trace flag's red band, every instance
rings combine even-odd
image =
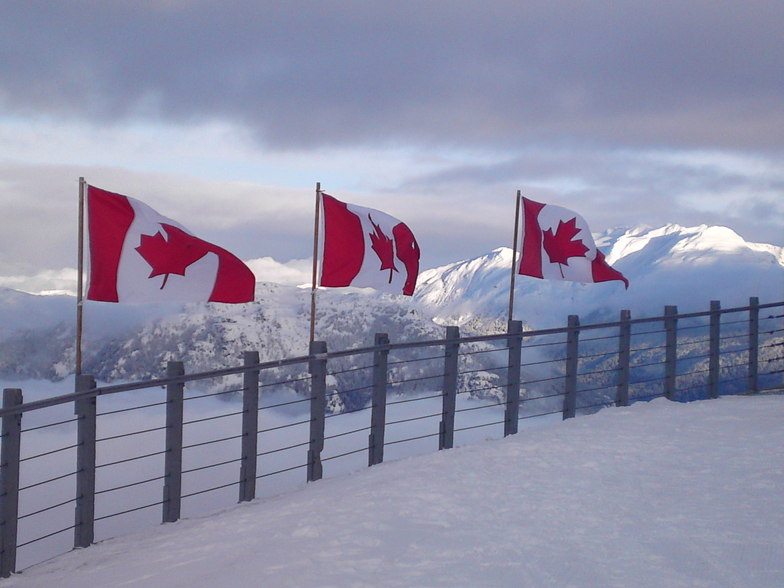
[[[364,247],[364,236],[360,220],[354,212],[349,211],[346,204],[322,192],[324,228],[323,259],[320,286],[327,287],[338,287],[349,286],[361,269],[365,254]]]
[[[540,212],[545,205],[541,203],[533,201],[523,197],[523,207],[524,229],[521,247],[521,257],[518,272],[520,274],[539,278],[543,278],[541,250],[542,246],[542,232],[538,220],[538,216]]]
[[[90,279],[87,299],[108,302],[118,302],[117,275],[125,236],[134,219],[133,209],[125,196],[109,192],[89,185],[87,191],[87,201],[89,224]]]

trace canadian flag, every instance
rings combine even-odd
[[[562,280],[590,283],[620,280],[628,288],[629,282],[620,272],[612,268],[605,260],[605,256],[596,246],[586,222],[581,216],[563,207],[544,204],[522,197],[522,234],[520,243],[521,257],[517,273],[543,279]]]
[[[321,231],[321,270],[319,285],[325,287],[341,287],[345,286],[370,287],[386,292],[411,296],[414,291],[419,270],[420,249],[412,232],[405,223],[381,211],[342,202],[322,192],[321,197],[322,224]]]
[[[200,301],[235,303],[249,302],[254,299],[255,277],[249,268],[230,252],[194,236],[182,225],[161,215],[150,207],[136,199],[88,186],[87,197],[90,272],[88,284],[87,299],[96,301],[137,303],[175,301],[181,302]]]

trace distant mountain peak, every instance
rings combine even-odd
[[[632,285],[627,293],[616,284],[585,284],[545,281],[518,275],[516,281],[515,318],[522,318],[537,327],[564,323],[568,314],[592,315],[603,314],[612,319],[621,308],[644,314],[659,314],[666,304],[684,305],[699,310],[711,299],[721,299],[724,304],[746,304],[750,295],[769,301],[780,300],[784,289],[784,248],[767,244],[748,243],[733,230],[723,226],[700,225],[691,227],[671,223],[659,227],[637,226],[630,228],[614,228],[597,235],[596,242],[605,252],[608,262],[624,273]],[[415,295],[425,304],[434,307],[439,320],[463,322],[480,315],[489,318],[503,317],[507,311],[512,253],[509,247],[500,247],[487,254],[423,272]]]

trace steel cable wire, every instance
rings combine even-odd
[[[138,460],[156,456],[165,454],[168,451],[164,450],[159,451],[147,454],[114,461],[96,465],[96,469],[107,467]]]
[[[242,415],[244,411],[240,410],[235,412],[227,413],[196,419],[185,421],[182,422],[183,426],[193,424],[209,421],[235,416]]]
[[[208,393],[200,394],[196,396],[188,396],[183,398],[183,402],[198,400],[208,399],[213,397],[242,392],[245,390],[244,385],[243,387],[216,392],[212,393]]]
[[[77,448],[81,445],[79,443],[59,448],[45,452],[21,458],[19,460],[20,463],[47,456],[57,453]]]
[[[439,433],[433,433],[429,434],[423,435],[404,439],[391,441],[386,441],[385,446],[393,445],[401,443],[413,441],[438,436],[441,434]]]
[[[57,531],[51,532],[47,534],[22,543],[19,543],[16,547],[20,549],[42,540],[47,539],[54,536],[67,531],[75,529],[76,525],[75,524],[64,528]]]
[[[409,378],[404,380],[392,381],[387,382],[388,385],[391,386],[399,385],[414,382],[428,380],[430,379],[443,378],[445,374],[442,373],[438,374],[413,378]]]
[[[286,425],[281,425],[264,429],[261,429],[256,432],[260,434],[273,431],[296,426],[309,423],[313,420],[309,417],[308,419],[285,424]]]
[[[326,457],[322,457],[320,461],[324,462],[339,458],[358,453],[368,451],[367,446],[359,449],[353,450],[338,454]]]
[[[100,442],[114,440],[147,433],[161,431],[167,428],[165,425],[161,426],[138,431],[134,431],[126,433],[100,438],[96,438],[96,442]]]
[[[74,423],[79,421],[78,417],[70,419],[46,424],[32,427],[24,429],[22,429],[21,433],[27,433],[51,427],[60,426],[60,425]]]
[[[244,434],[238,434],[240,435],[235,435],[212,440],[199,442],[197,443],[182,446],[182,450],[218,443],[241,438],[244,437]]]
[[[562,413],[564,411],[561,409],[551,411],[542,413],[538,413],[530,415],[526,415],[518,416],[518,420],[524,420],[532,418],[537,418],[539,417]]]
[[[464,408],[455,410],[455,413],[460,413],[472,411],[485,409],[494,407],[499,408],[504,406],[504,404],[493,403],[495,404],[489,404],[473,407]]]
[[[304,442],[288,446],[265,451],[256,454],[256,457],[259,457],[276,453],[306,446],[310,445],[310,441],[306,441]]]
[[[18,516],[16,520],[21,520],[43,513],[54,509],[60,507],[67,505],[71,503],[76,502],[77,498],[75,497],[65,501],[55,504]]]
[[[185,494],[181,495],[181,499],[188,498],[199,495],[229,487],[238,485],[242,482],[236,481],[205,489]]]
[[[350,414],[354,414],[372,409],[372,405],[368,405],[370,406],[365,406],[358,408],[337,413],[334,413],[325,415],[325,420],[341,416]]]
[[[372,428],[369,426],[363,427],[348,431],[338,433],[323,437],[325,441],[357,433],[370,430]],[[390,422],[386,424],[391,424]]]
[[[20,492],[49,483],[67,478],[73,476],[74,476],[78,473],[74,471],[54,477],[41,481],[24,486],[19,487],[18,491]]]
[[[327,375],[335,376],[358,371],[374,369],[374,365],[369,365],[367,366],[362,366],[350,368],[340,369],[342,370],[328,371]]]
[[[305,463],[305,464],[293,466],[259,475],[255,479],[259,479],[271,476],[306,467],[310,464]]]
[[[443,416],[443,413],[439,412],[440,413],[435,413],[421,416],[413,417],[391,421],[384,424],[387,426],[389,426],[409,422],[431,418]]]
[[[503,424],[506,421],[495,421],[493,422],[487,423],[469,426],[460,428],[456,428],[454,431],[455,433],[463,431],[471,430],[485,427],[490,426]]]
[[[259,407],[258,411],[274,408],[307,402],[311,401],[314,397],[308,397],[304,398],[271,405],[261,406]]]
[[[302,376],[304,377],[292,378],[288,378],[284,380],[274,381],[276,382],[260,383],[259,388],[273,387],[285,384],[307,381],[311,379],[311,376]]]
[[[155,477],[114,487],[106,489],[100,490],[95,490],[95,495],[98,495],[137,486],[148,483],[165,479],[168,476],[164,475],[160,475]]]
[[[211,464],[209,464],[188,469],[183,469],[181,473],[186,474],[204,470],[209,469],[242,461],[241,457],[223,461]]]
[[[501,352],[508,351],[508,347],[501,347],[499,348],[483,350],[467,351],[462,351],[458,353],[458,357],[466,357],[490,353],[497,353]],[[443,358],[443,356],[440,357]]]
[[[168,401],[161,401],[159,402],[142,405],[113,410],[102,412],[97,413],[96,416],[104,416],[126,412],[148,408],[153,407],[166,405]]]
[[[128,509],[114,513],[109,514],[94,518],[95,523],[96,522],[123,515],[164,504],[164,501],[158,501],[156,502]]]
[[[388,366],[419,362],[425,361],[436,360],[443,360],[445,355],[441,354],[443,355],[434,356],[419,358],[407,359],[391,361],[388,361]]]
[[[442,393],[432,395],[412,398],[408,399],[398,400],[390,402],[387,402],[387,406],[391,406],[413,402],[443,397]]]

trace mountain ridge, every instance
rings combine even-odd
[[[628,309],[641,316],[660,315],[665,304],[682,306],[685,311],[703,310],[711,296],[727,305],[744,305],[752,295],[768,301],[780,300],[784,294],[784,247],[747,242],[730,228],[704,225],[691,227],[669,224],[658,228],[639,226],[628,229],[611,229],[596,236],[596,242],[610,264],[625,275],[631,282],[628,292],[619,281],[594,284],[540,280],[518,275],[515,281],[515,317],[524,320],[537,329],[563,325],[569,314],[615,320],[619,309]],[[481,308],[485,316],[503,317],[507,314],[512,257],[512,249],[500,247],[485,255],[422,272],[415,297],[438,309],[438,322],[463,322],[475,317],[475,308]],[[696,292],[714,292],[697,299]]]
[[[689,227],[671,224],[656,228],[639,226],[628,229],[612,229],[596,236],[597,245],[632,284],[627,291],[620,282],[589,284],[540,280],[516,275],[514,318],[523,320],[529,328],[563,327],[569,314],[578,314],[584,323],[617,319],[619,309],[630,309],[635,317],[660,315],[665,304],[676,304],[681,312],[705,310],[710,299],[720,300],[725,307],[746,305],[750,296],[758,296],[762,302],[781,300],[784,293],[784,247],[747,242],[729,228],[704,225]],[[85,370],[106,381],[159,376],[167,359],[185,360],[188,371],[208,370],[239,362],[243,350],[259,349],[263,361],[306,354],[309,317],[309,288],[258,282],[256,301],[243,305],[178,304],[137,306],[85,302]],[[367,289],[323,289],[318,292],[317,337],[326,340],[331,350],[371,345],[374,332],[387,332],[393,341],[441,338],[444,325],[457,324],[465,334],[499,333],[506,327],[512,260],[511,248],[500,247],[486,254],[421,272],[416,292],[412,298],[386,295]],[[0,375],[5,377],[59,379],[74,371],[74,297],[65,296],[36,296],[0,287]]]

